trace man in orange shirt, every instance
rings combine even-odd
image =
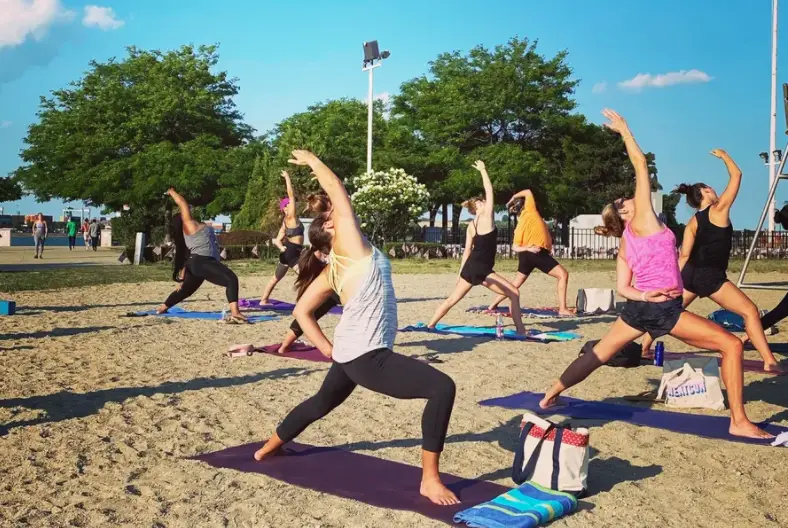
[[[530,274],[535,268],[557,279],[558,307],[559,315],[573,315],[566,305],[566,295],[569,276],[567,270],[556,261],[551,255],[552,245],[552,239],[547,226],[537,209],[533,195],[530,190],[524,190],[512,196],[507,204],[507,208],[522,198],[524,202],[514,234],[513,249],[518,254],[519,260],[518,273],[512,283],[518,289],[524,284]],[[498,295],[488,308],[493,311],[507,297]]]

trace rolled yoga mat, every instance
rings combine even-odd
[[[262,462],[254,461],[253,454],[264,442],[238,446],[192,458],[206,463],[214,467],[261,474],[289,484],[383,508],[415,512],[429,518],[451,524],[455,514],[474,505],[489,501],[511,489],[491,482],[463,478],[448,474],[441,474],[444,483],[458,496],[462,503],[452,506],[436,506],[419,493],[422,468],[348,451],[333,447],[318,447],[292,442],[287,444],[285,449],[286,455],[272,457]]]
[[[136,317],[148,316],[206,320],[211,320],[222,321],[222,312],[194,312],[186,310],[178,306],[172,306],[167,313],[157,314],[154,309],[143,311],[134,312],[128,315]],[[251,323],[276,320],[280,317],[272,315],[253,315],[246,318]]]
[[[569,416],[570,418],[615,421],[621,421],[637,425],[656,428],[674,432],[737,442],[765,445],[769,445],[770,440],[758,440],[733,436],[728,433],[730,422],[729,417],[702,415],[680,412],[656,410],[636,406],[583,400],[562,396],[559,400],[563,403],[545,410],[540,408],[538,404],[544,395],[528,392],[523,392],[513,395],[481,401],[479,405],[501,407],[506,409],[527,410],[536,414]],[[765,423],[756,424],[768,432],[775,435],[788,431],[788,427]]]
[[[483,337],[496,338],[496,327],[460,325],[455,326],[451,325],[438,324],[434,329],[428,328],[423,322],[400,329],[401,332],[422,332],[446,335],[463,335],[471,337]],[[543,332],[536,330],[529,330],[527,336],[523,336],[517,335],[515,331],[510,329],[504,329],[504,340],[525,341],[533,341],[546,343],[553,342],[560,342],[573,340],[582,336],[571,332]]]
[[[259,299],[239,299],[239,306],[243,309],[262,310],[266,310],[291,313],[295,307],[294,304],[272,299],[270,299],[268,304],[261,305]],[[328,313],[336,315],[342,315],[342,306],[334,306]]]

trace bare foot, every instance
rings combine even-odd
[[[764,363],[764,372],[774,373],[779,374],[783,374],[786,372],[781,365],[775,362],[776,363]]]
[[[283,343],[278,350],[278,354],[284,354],[288,352],[289,350],[289,346],[285,346]]]
[[[774,435],[762,430],[754,424],[746,420],[738,423],[732,421],[729,429],[729,433],[734,436],[738,436],[757,439],[770,439],[774,438]]]
[[[575,315],[575,312],[573,310],[567,309],[559,309],[558,312],[559,316],[571,316]]]
[[[278,438],[274,439],[270,439],[263,447],[256,451],[254,455],[254,459],[258,462],[270,457],[279,455],[283,444]]]
[[[559,402],[557,395],[549,398],[546,395],[539,403],[539,407],[542,409],[548,409],[558,404]]]
[[[260,305],[268,305],[269,303],[269,299],[265,298],[267,299],[261,299],[260,301]]]
[[[168,307],[165,305],[159,305],[161,306],[157,307],[156,312],[158,314],[166,313],[168,311]]]
[[[243,314],[239,311],[235,313],[230,314],[234,317],[239,318],[239,319],[248,320],[248,318]]]
[[[433,503],[444,506],[452,505],[460,503],[460,502],[456,495],[450,490],[437,478],[433,479],[427,480],[422,480],[420,488],[421,495],[427,498]]]

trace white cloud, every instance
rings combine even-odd
[[[375,100],[379,100],[383,102],[384,106],[388,106],[390,102],[391,96],[389,92],[383,92],[375,96]]]
[[[713,78],[706,73],[696,69],[691,69],[654,75],[640,73],[633,78],[625,81],[619,82],[618,85],[621,89],[638,91],[648,87],[661,88],[681,84],[709,83]]]
[[[50,26],[55,23],[73,20],[74,13],[63,8],[59,0],[0,0],[0,49],[7,46],[15,46],[21,44],[30,36],[37,40],[42,40]]]
[[[117,29],[124,25],[124,21],[118,19],[112,8],[89,5],[84,7],[84,16],[82,20],[83,25],[87,27],[97,27],[105,31]]]
[[[0,121],[0,129],[9,128],[12,124],[12,122],[8,120],[3,120],[5,121]]]
[[[593,85],[592,89],[592,93],[595,94],[600,94],[606,91],[607,87],[607,82],[601,82]]]

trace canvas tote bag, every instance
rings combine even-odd
[[[666,361],[664,367],[663,374],[657,397],[659,399],[665,398],[666,405],[670,407],[685,408],[703,408],[715,410],[724,410],[725,406],[719,379],[719,369],[716,358],[675,361]]]
[[[615,313],[615,294],[614,290],[606,288],[587,288],[578,290],[576,302],[577,314],[594,314]]]

